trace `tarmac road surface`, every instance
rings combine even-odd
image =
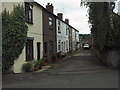
[[[32,73],[24,74],[19,74],[3,75],[3,80],[2,84],[3,88],[118,88],[118,71],[116,70],[112,70],[108,68],[103,66],[95,57],[91,55],[91,51],[89,50],[80,50],[80,52],[71,57],[69,57],[66,59],[56,63],[56,64],[53,65],[53,67],[43,72]]]

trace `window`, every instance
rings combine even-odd
[[[66,45],[64,41],[64,53],[65,51],[65,45]]]
[[[53,41],[50,41],[50,55],[54,54],[53,53]]]
[[[25,18],[26,22],[31,23],[33,23],[33,7],[32,3],[25,2]]]
[[[58,21],[58,33],[61,33],[60,26],[60,21]]]
[[[68,25],[67,34],[68,36],[69,34],[69,27]]]
[[[33,59],[33,40],[32,39],[28,39],[26,45],[26,61],[34,60]]]
[[[44,42],[44,52],[46,55],[47,51],[47,42]]]
[[[66,41],[66,51],[68,51],[68,41]]]
[[[61,40],[59,40],[58,45],[58,50],[61,50],[60,46],[61,42]]]
[[[63,41],[62,43],[62,52],[63,50]]]
[[[66,24],[66,35],[68,35],[68,28]]]
[[[52,30],[53,28],[53,22],[51,17],[49,17],[49,29]]]

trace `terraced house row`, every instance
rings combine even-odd
[[[62,13],[58,13],[57,16],[55,15],[53,11],[54,7],[53,5],[48,3],[45,8],[36,2],[26,2],[22,1],[24,2],[3,2],[2,5],[2,9],[3,11],[6,7],[6,11],[7,9],[10,13],[13,10],[14,6],[19,4],[24,6],[25,10],[26,20],[25,20],[28,27],[27,40],[26,46],[24,48],[21,55],[20,56],[17,60],[15,60],[13,67],[12,65],[12,69],[15,73],[19,73],[22,72],[22,65],[26,62],[28,61],[42,59],[40,58],[46,57],[48,58],[48,62],[51,62],[51,57],[61,51],[61,52],[66,53],[74,51],[77,49],[79,49],[79,31],[75,29],[75,28],[70,25],[69,24],[69,19],[65,19],[65,21],[63,21],[63,15]]]

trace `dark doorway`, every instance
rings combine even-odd
[[[34,60],[33,59],[33,40],[29,40],[28,38],[26,45],[26,61]]]
[[[40,60],[40,42],[37,42],[37,59]]]

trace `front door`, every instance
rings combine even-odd
[[[33,40],[27,40],[26,47],[26,61],[33,60]]]
[[[37,59],[40,60],[40,42],[37,42]]]

